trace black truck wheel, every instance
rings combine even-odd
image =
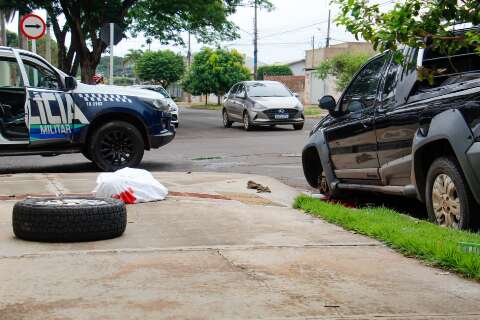
[[[137,167],[143,158],[144,150],[144,141],[142,136],[138,129],[130,123],[122,121],[113,121],[103,125],[94,132],[91,138],[89,149],[93,161],[102,171],[115,171],[127,167]]]
[[[429,219],[433,222],[446,227],[458,229],[470,229],[474,227],[475,214],[478,214],[478,205],[475,201],[456,160],[448,157],[442,157],[435,160],[430,167],[427,177],[426,186],[426,202]]]
[[[121,236],[125,231],[127,223],[127,214],[125,205],[121,200],[86,197],[67,198],[30,198],[16,203],[13,209],[12,223],[14,234],[19,238],[32,241],[59,242],[66,242],[89,241],[109,239]]]

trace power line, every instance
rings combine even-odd
[[[301,44],[311,44],[311,41],[297,41],[293,42],[264,42],[258,44],[260,45],[282,45]],[[234,46],[238,45],[239,46],[250,46],[253,44],[249,43],[245,42],[246,43],[228,43],[223,45],[228,46]]]
[[[238,27],[240,31],[242,31],[244,33],[250,35],[248,36],[253,36],[253,33],[245,30],[245,29]]]
[[[282,35],[284,34],[293,32],[305,29],[322,24],[328,22],[328,20],[323,20],[325,21],[322,21],[308,25],[303,26],[288,30],[286,30],[269,34],[268,34],[259,38],[263,39],[273,37],[278,35]]]

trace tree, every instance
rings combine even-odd
[[[126,64],[131,64],[135,65],[136,61],[143,55],[143,51],[140,49],[129,49],[127,54],[124,56],[123,63]]]
[[[336,86],[338,91],[343,91],[349,83],[355,74],[367,61],[373,54],[365,52],[352,53],[346,52],[348,53],[342,53],[335,56],[333,58],[322,61],[316,70],[316,74],[322,79],[326,79],[328,75],[333,75],[336,79]]]
[[[159,83],[166,88],[172,83],[181,79],[185,71],[185,64],[182,56],[173,52],[171,50],[155,51],[146,51],[137,61],[135,65],[135,73],[142,81],[151,81],[155,83]]]
[[[8,23],[12,21],[15,15],[15,10],[11,8],[4,8],[0,9],[0,45],[3,46],[7,45],[7,34],[6,23]]]
[[[216,89],[216,82],[214,78],[211,73],[211,69],[209,65],[209,60],[212,54],[213,54],[213,50],[209,48],[204,48],[198,53],[194,55],[193,61],[187,74],[183,81],[183,86],[186,91],[194,95],[201,95],[205,94],[206,98],[205,103],[206,105],[208,102],[208,94],[214,92]]]
[[[339,5],[341,13],[336,19],[337,24],[342,25],[358,39],[360,35],[366,40],[372,43],[375,49],[381,51],[389,49],[398,53],[394,56],[397,62],[403,62],[402,54],[396,49],[401,45],[406,45],[412,47],[421,47],[432,46],[440,52],[447,54],[453,53],[460,47],[474,47],[480,55],[480,33],[476,31],[471,31],[462,36],[454,33],[454,26],[463,23],[480,24],[480,0],[406,0],[395,3],[393,9],[382,12],[378,4],[370,4],[368,0],[331,0]]]
[[[219,48],[215,50],[208,48],[203,48],[200,52],[195,55],[190,70],[183,83],[185,90],[192,94],[198,95],[205,94],[207,98],[210,93],[216,94],[218,98],[218,103],[220,106],[221,98],[235,83],[246,80],[251,79],[251,72],[245,65],[244,56],[235,50],[228,50]]]
[[[105,23],[114,22],[126,32],[130,31],[134,34],[142,32],[149,37],[155,38],[164,43],[183,43],[181,36],[182,31],[188,31],[202,41],[231,40],[238,37],[237,28],[227,19],[239,6],[247,5],[246,0],[204,0],[200,1],[180,0],[115,0],[93,1],[63,0],[1,0],[0,5],[0,10],[5,2],[15,2],[25,4],[29,10],[40,8],[46,9],[52,19],[53,30],[59,46],[59,67],[70,74],[74,71],[76,63],[80,65],[82,81],[90,84],[101,56],[108,46],[99,38],[99,31]],[[269,0],[253,0],[261,5],[271,7]],[[66,48],[66,36],[71,35],[70,48]],[[64,20],[65,24],[61,26],[59,22]]]
[[[259,67],[257,72],[258,74],[258,79],[260,80],[264,80],[264,76],[286,76],[293,75],[292,71],[288,65],[269,65],[267,66],[263,66]]]

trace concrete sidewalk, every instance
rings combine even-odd
[[[374,240],[348,232],[289,208],[296,191],[271,178],[238,174],[186,173],[154,173],[158,180],[168,186],[172,195],[164,202],[128,206],[129,224],[123,237],[107,241],[67,244],[49,244],[24,241],[14,238],[11,228],[11,210],[15,201],[5,199],[21,198],[28,194],[88,194],[95,185],[95,174],[19,174],[0,177],[0,241],[0,319],[185,319],[430,319],[480,319],[480,284],[426,266],[413,259],[404,258]],[[245,188],[249,179],[271,187],[272,194],[259,194]]]

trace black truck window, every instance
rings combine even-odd
[[[480,55],[474,52],[474,48],[467,48],[463,47],[455,52],[447,54],[439,51],[435,47],[425,48],[423,55],[422,66],[419,71],[420,79],[417,85],[417,93],[427,92],[436,88],[457,83],[476,79],[480,78]]]
[[[397,76],[399,68],[399,64],[392,60],[386,72],[385,77],[383,82],[382,101],[382,108],[389,108],[395,106],[396,88],[397,88],[398,78]]]
[[[369,62],[360,72],[347,89],[343,97],[341,104],[341,110],[344,112],[354,112],[374,106],[377,94],[379,82],[382,76],[382,70],[386,59],[386,55],[382,55]]]

